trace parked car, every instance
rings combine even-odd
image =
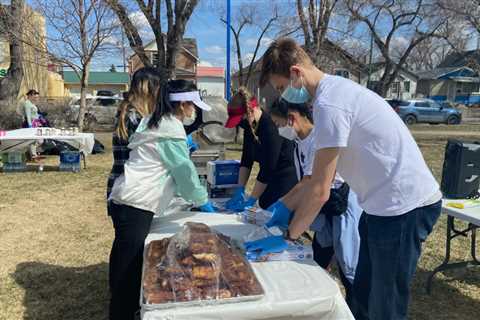
[[[89,96],[87,99],[87,104],[84,116],[84,127],[91,130],[96,128],[99,125],[109,125],[113,126],[115,122],[115,118],[117,111],[119,105],[123,99],[118,97],[110,96]],[[69,120],[72,122],[77,122],[79,114],[80,104],[80,99],[74,99],[72,104],[70,105]]]
[[[388,102],[393,109],[394,111],[398,113],[400,110],[400,106],[408,106],[410,102],[396,99],[387,99],[386,101]]]
[[[450,104],[446,103],[442,105],[433,100],[427,99],[416,99],[414,100],[402,101],[398,100],[392,104],[389,100],[388,101],[407,125],[411,125],[417,123],[424,123],[437,124],[441,123],[450,124],[460,124],[462,119],[462,113]]]

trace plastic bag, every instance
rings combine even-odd
[[[145,304],[156,305],[160,308],[166,308],[180,305],[194,305],[208,303],[220,303],[242,301],[261,298],[264,292],[249,263],[233,245],[230,238],[219,233],[214,232],[204,223],[185,223],[183,230],[172,237],[150,242],[147,250],[143,280],[143,300]]]
[[[265,225],[266,222],[270,220],[273,214],[269,211],[254,207],[250,207],[238,214],[239,218],[239,220],[245,223],[255,224],[256,225],[261,226]]]

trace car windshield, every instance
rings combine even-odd
[[[102,106],[116,106],[118,105],[120,100],[109,98],[99,98],[96,100],[96,104]]]

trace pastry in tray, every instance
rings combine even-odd
[[[263,290],[249,263],[237,249],[233,246],[230,238],[222,234],[212,231],[207,225],[199,223],[186,223],[182,231],[171,237],[151,242],[148,246],[145,257],[145,267],[143,277],[143,298],[145,304],[162,304],[180,302],[196,302],[206,300],[218,301],[228,299],[263,295]]]

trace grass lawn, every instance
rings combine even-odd
[[[88,169],[78,174],[45,171],[41,174],[34,172],[19,174],[0,174],[0,257],[0,319],[42,319],[46,320],[69,319],[79,320],[107,318],[108,297],[108,257],[113,235],[113,229],[105,208],[105,184],[111,165],[110,134],[101,133],[96,136],[108,147],[107,154],[91,156],[88,160]],[[428,273],[441,262],[444,256],[446,219],[443,215],[425,245],[413,285],[410,312],[410,319],[473,319],[478,319],[480,307],[480,267],[438,274],[433,285],[433,293],[430,297],[424,293],[424,285]],[[411,128],[430,167],[439,180],[441,175],[445,142],[448,137],[475,139],[480,139],[480,126],[469,125],[455,126],[428,126],[421,125]],[[464,238],[453,240],[452,260],[461,260],[469,256],[469,242]],[[238,152],[228,152],[227,157],[238,158]],[[53,165],[58,159],[52,158],[47,161]]]

